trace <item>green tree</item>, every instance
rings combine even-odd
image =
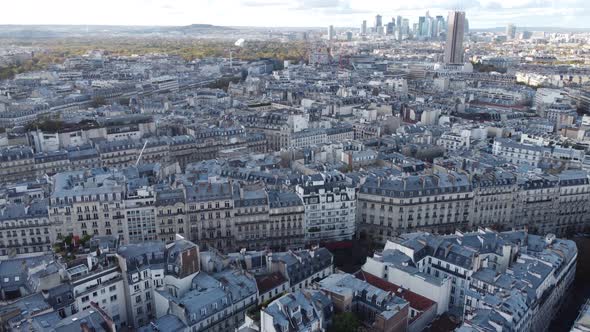
[[[360,324],[359,320],[356,315],[350,312],[342,312],[334,316],[332,320],[332,324],[329,329],[329,332],[355,332],[359,330]]]

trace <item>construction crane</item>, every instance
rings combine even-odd
[[[136,168],[137,167],[141,159],[143,153],[147,145],[148,141],[147,138],[145,141],[142,149],[135,164]]]

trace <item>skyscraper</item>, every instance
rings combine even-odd
[[[515,38],[516,34],[516,28],[514,24],[508,24],[506,28],[506,35],[508,40],[511,40]]]
[[[405,18],[403,19],[402,20],[402,36],[408,36],[410,33],[410,28],[409,19]]]
[[[465,29],[465,12],[459,11],[454,11],[449,13],[448,19],[447,38],[444,54],[444,60],[446,64],[462,64],[463,62],[464,51],[463,46],[463,40]]]
[[[398,41],[402,41],[403,37],[402,19],[402,17],[398,15],[396,19],[396,23],[397,37]]]
[[[380,15],[376,15],[375,20],[375,31],[377,32],[379,29],[379,27],[382,27],[382,16]]]
[[[365,20],[363,20],[361,27],[361,35],[366,35],[367,33],[367,21]]]
[[[386,32],[385,30],[386,35],[393,35],[395,30],[395,22],[392,21],[392,22],[387,23],[386,28]]]
[[[426,17],[424,16],[420,16],[418,20],[418,22],[417,33],[418,37],[422,37],[425,35],[426,27]]]
[[[439,15],[440,16],[436,16],[435,27],[435,33],[433,36],[433,37],[437,37],[441,36],[444,31],[445,27],[444,17]]]
[[[333,25],[330,25],[328,28],[328,40],[332,41],[335,37],[335,30]]]

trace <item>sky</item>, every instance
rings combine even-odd
[[[449,10],[458,9],[465,10],[471,28],[485,28],[505,26],[510,23],[520,26],[545,26],[579,28],[590,28],[590,0],[388,0],[2,0],[0,20],[0,24],[60,24],[105,25],[174,25],[207,24],[230,26],[299,27],[321,27],[332,25],[339,27],[359,27],[363,20],[367,20],[369,26],[373,25],[375,14],[382,14],[384,22],[389,22],[393,16],[399,15],[409,18],[411,23],[416,22],[418,17],[430,9],[430,15],[445,15]]]

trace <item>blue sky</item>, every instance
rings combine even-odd
[[[389,21],[392,16],[402,15],[414,22],[429,9],[431,15],[445,15],[450,9],[461,9],[466,11],[472,28],[482,28],[504,26],[508,23],[513,23],[519,26],[545,26],[590,28],[590,0],[434,0],[430,1],[388,0],[99,0],[3,0],[1,24],[94,24],[117,25],[186,25],[194,23],[205,23],[218,25],[241,26],[323,27],[332,24],[336,26],[351,27],[359,26],[364,18],[371,26],[377,13],[383,15],[384,21]]]

